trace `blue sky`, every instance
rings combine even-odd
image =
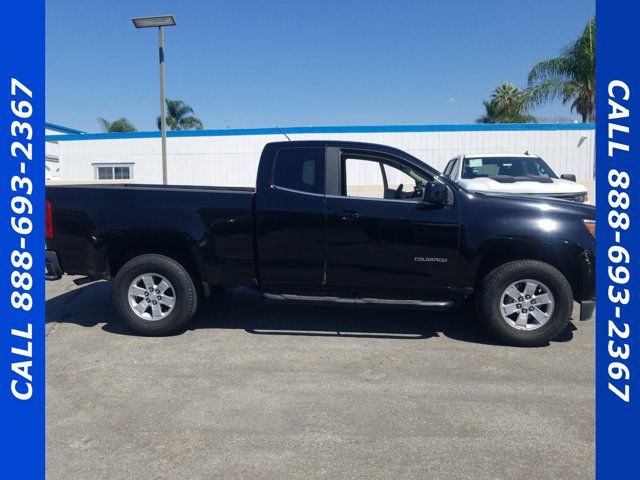
[[[528,71],[536,61],[556,56],[564,45],[576,37],[595,13],[595,0],[486,0],[409,1],[347,0],[296,1],[112,0],[51,0],[47,2],[46,120],[91,132],[99,131],[96,117],[127,117],[140,130],[154,130],[159,107],[159,89],[156,29],[135,30],[129,19],[138,16],[174,14],[179,25],[166,29],[167,97],[187,101],[208,129],[286,126],[472,123],[483,111],[482,102],[504,80],[524,87]],[[557,102],[533,113],[540,116],[560,115],[573,118],[568,109]]]

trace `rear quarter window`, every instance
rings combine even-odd
[[[325,149],[321,147],[307,148],[303,147],[281,148],[276,155],[272,179],[272,185],[278,187],[310,193],[320,194],[324,194],[325,153]]]

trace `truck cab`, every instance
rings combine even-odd
[[[319,145],[315,142],[296,142],[295,146],[286,143],[270,144],[264,150],[259,170],[256,197],[256,227],[259,282],[263,289],[270,292],[302,293],[329,296],[335,295],[345,303],[344,292],[352,292],[353,299],[374,298],[396,299],[401,302],[441,298],[453,280],[459,246],[460,226],[460,211],[455,192],[434,170],[393,148],[361,144]],[[425,202],[425,189],[437,182],[446,192],[442,205]]]

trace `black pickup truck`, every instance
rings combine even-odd
[[[47,279],[58,279],[63,273],[113,280],[113,300],[123,319],[136,333],[163,336],[183,330],[203,298],[226,287],[240,285],[256,289],[270,301],[365,306],[389,306],[436,310],[453,307],[474,296],[480,321],[502,342],[527,347],[544,344],[564,330],[572,313],[573,301],[581,303],[581,319],[591,318],[594,308],[594,280],[595,208],[562,200],[469,193],[423,162],[398,149],[380,145],[337,141],[297,141],[266,144],[260,160],[256,188],[137,185],[48,186],[46,190]]]

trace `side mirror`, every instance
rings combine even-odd
[[[562,174],[561,177],[561,179],[568,180],[574,182],[576,182],[576,175],[572,174]]]
[[[448,198],[448,191],[446,185],[442,183],[435,181],[427,181],[424,187],[424,202],[433,205],[446,205]]]

